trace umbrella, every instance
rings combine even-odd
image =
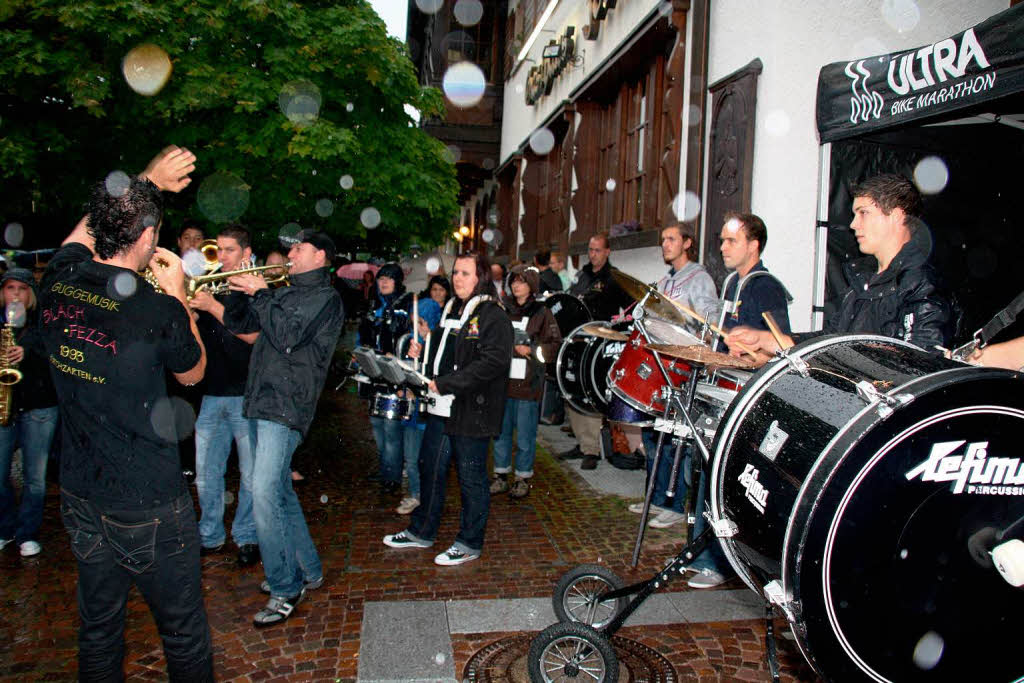
[[[368,271],[376,275],[379,266],[363,262],[356,262],[343,265],[338,268],[336,273],[339,278],[354,280],[359,280],[363,277],[363,273]]]

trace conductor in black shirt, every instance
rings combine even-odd
[[[202,289],[189,302],[192,309],[198,312],[197,325],[208,355],[208,364],[201,406],[195,425],[196,479],[201,515],[199,527],[203,555],[222,550],[226,537],[224,522],[224,476],[233,438],[236,447],[240,474],[240,483],[231,535],[238,547],[238,564],[243,567],[254,565],[259,559],[259,548],[252,506],[253,459],[250,432],[252,424],[243,414],[243,401],[252,347],[259,335],[259,328],[254,325],[240,329],[228,329],[224,324],[226,309],[247,309],[249,299],[244,293],[227,291],[214,294]],[[221,272],[235,271],[249,264],[251,258],[250,235],[245,227],[235,224],[224,228],[216,238]]]
[[[207,358],[187,306],[180,258],[156,246],[163,206],[160,190],[179,191],[187,185],[196,157],[186,150],[171,147],[159,155],[141,176],[119,187],[101,181],[93,187],[87,217],[82,219],[50,262],[41,284],[40,334],[58,396],[61,419],[61,513],[78,566],[79,648],[79,680],[123,680],[124,628],[127,598],[134,584],[149,606],[163,642],[168,674],[171,681],[213,681],[212,650],[200,579],[199,542],[192,500],[181,475],[174,404],[168,399],[164,371],[169,370],[180,383],[193,384],[203,378]],[[137,274],[148,263],[164,293],[158,293]]]

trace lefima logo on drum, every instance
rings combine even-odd
[[[905,474],[907,481],[920,476],[922,481],[955,482],[952,492],[958,494],[965,491],[970,494],[991,495],[1024,495],[1024,469],[1019,458],[987,457],[988,442],[973,442],[969,444],[964,440],[934,443],[928,458]],[[963,451],[958,452],[963,444],[968,444]]]
[[[759,470],[755,469],[753,465],[748,463],[737,479],[744,488],[746,492],[746,497],[757,510],[763,514],[765,510],[766,503],[769,492],[758,480]]]

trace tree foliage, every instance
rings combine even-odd
[[[173,200],[164,241],[185,215],[203,216],[197,201],[205,180],[223,173],[238,177],[248,190],[248,208],[239,219],[253,230],[264,248],[274,242],[281,226],[290,223],[327,230],[344,246],[379,252],[404,249],[409,243],[436,244],[446,235],[457,212],[455,171],[441,143],[416,128],[405,108],[409,104],[426,116],[441,115],[444,103],[438,90],[421,87],[402,43],[387,36],[384,24],[364,0],[309,2],[277,0],[165,0],[159,4],[126,0],[7,0],[0,4],[0,172],[4,222],[19,220],[38,245],[42,234],[52,243],[68,231],[80,211],[89,185],[115,169],[136,173],[154,153],[169,142],[190,148],[200,157],[192,186]],[[131,90],[122,74],[122,60],[131,49],[147,42],[157,45],[169,55],[174,71],[164,88],[150,98]],[[315,85],[322,99],[317,116],[309,116],[311,99],[292,107],[287,96],[294,83]],[[359,219],[368,206],[380,212],[380,226],[368,232]],[[338,181],[351,175],[352,187],[346,190]]]

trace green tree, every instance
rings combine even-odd
[[[305,2],[277,0],[166,0],[160,4],[125,0],[6,0],[0,4],[0,175],[4,223],[18,219],[36,244],[61,238],[78,217],[89,185],[115,169],[136,173],[154,152],[169,142],[188,147],[200,157],[192,186],[173,200],[163,242],[186,214],[224,220],[249,203],[239,219],[253,230],[261,247],[273,245],[282,226],[292,223],[329,231],[343,247],[380,253],[405,249],[409,243],[437,244],[447,233],[457,212],[455,170],[441,143],[417,129],[406,110],[407,104],[428,117],[443,114],[442,94],[420,86],[403,44],[387,36],[384,24],[364,0]],[[174,70],[165,86],[151,97],[130,89],[121,67],[127,53],[143,43],[159,46],[169,57]],[[379,212],[380,226],[367,231],[359,217],[372,218]],[[342,175],[351,177],[351,187],[341,185]]]

